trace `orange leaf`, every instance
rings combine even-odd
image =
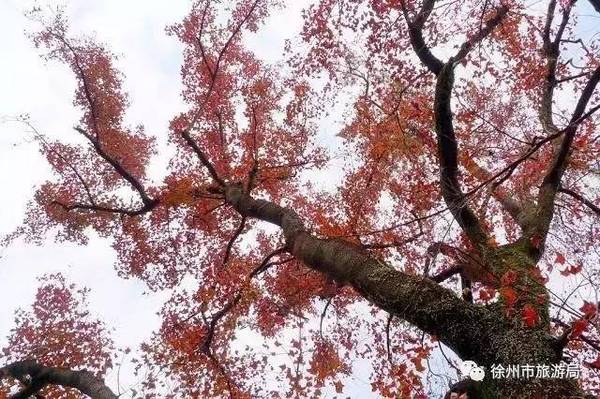
[[[418,357],[419,358],[414,358],[410,359],[413,364],[414,364],[415,368],[418,372],[422,372],[426,369],[425,368],[422,364],[422,358]]]
[[[509,287],[503,287],[500,289],[500,293],[505,303],[508,307],[512,307],[516,302],[517,298],[517,294],[515,290]]]

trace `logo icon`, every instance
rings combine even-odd
[[[467,376],[471,379],[475,381],[481,381],[485,378],[485,373],[484,369],[478,366],[474,361],[470,360],[466,360],[461,363],[460,369],[462,376]]]

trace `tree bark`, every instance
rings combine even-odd
[[[283,207],[268,201],[253,198],[244,191],[241,184],[232,184],[225,188],[226,200],[243,216],[255,218],[280,226],[284,234],[288,251],[308,266],[329,276],[340,283],[350,285],[369,301],[386,311],[407,321],[439,339],[465,358],[477,359],[484,363],[497,360],[495,355],[480,351],[479,345],[491,345],[499,327],[508,322],[495,311],[463,301],[451,291],[424,277],[406,274],[377,259],[351,243],[342,240],[317,238],[306,230],[300,218],[292,209]],[[510,353],[514,347],[507,349]],[[541,341],[550,342],[546,339]]]
[[[378,307],[405,320],[438,339],[453,350],[463,359],[470,359],[489,370],[493,364],[512,365],[550,365],[560,361],[562,354],[556,339],[548,334],[544,328],[528,328],[518,325],[504,316],[501,304],[497,303],[487,307],[466,302],[447,289],[424,277],[406,274],[375,258],[354,244],[337,239],[319,238],[307,231],[300,217],[292,210],[268,201],[251,197],[244,189],[242,184],[230,184],[225,187],[226,201],[243,216],[262,220],[280,226],[284,235],[287,250],[309,267],[325,274],[340,283],[349,284],[365,298]],[[488,377],[483,383],[475,383],[479,397],[492,398],[585,398],[575,380],[564,379],[548,380],[493,380]]]
[[[26,361],[15,362],[0,369],[0,378],[10,376],[18,380],[23,380],[26,375],[30,377],[31,381],[25,388],[11,397],[11,399],[25,399],[34,395],[48,385],[59,385],[65,387],[74,388],[94,399],[117,399],[118,397],[107,387],[103,381],[87,370],[75,371],[69,369],[43,366],[32,360],[24,360]]]

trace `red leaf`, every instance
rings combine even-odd
[[[479,290],[479,299],[482,301],[488,301],[493,298],[495,294],[495,290],[490,288],[491,289],[485,288],[481,288],[483,289]]]
[[[572,326],[571,332],[569,336],[571,339],[575,339],[581,336],[584,331],[586,330],[589,323],[588,320],[584,319],[579,319],[574,322]]]
[[[538,236],[533,236],[530,240],[531,243],[533,247],[539,249],[541,245],[542,241],[542,239]]]
[[[501,278],[501,285],[506,286],[511,286],[516,282],[518,277],[517,273],[513,270],[508,270]]]
[[[567,276],[577,274],[582,271],[582,264],[577,264],[579,265],[573,265],[568,267],[564,270],[560,272],[562,274],[560,275]]]
[[[600,356],[598,356],[594,362],[589,362],[585,363],[590,367],[592,368],[599,369],[600,371]]]
[[[592,319],[596,314],[598,309],[596,304],[591,303],[586,301],[584,301],[584,305],[579,309],[584,313],[586,319]]]
[[[422,364],[422,360],[424,360],[420,357],[416,357],[418,358],[412,358],[410,359],[413,364],[414,364],[415,368],[418,372],[422,372],[426,369],[425,368]]]
[[[539,320],[539,316],[537,310],[532,305],[528,304],[526,304],[523,309],[522,314],[522,318],[526,326],[532,328],[536,326]]]

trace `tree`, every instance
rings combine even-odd
[[[63,14],[49,20],[38,17],[43,28],[32,37],[35,43],[72,70],[78,84],[74,102],[83,114],[75,129],[85,144],[54,143],[35,133],[42,150],[56,174],[39,189],[19,234],[33,241],[58,230],[57,238],[85,243],[92,230],[113,241],[121,275],[141,278],[154,290],[179,287],[162,309],[163,325],[143,347],[142,366],[151,371],[142,388],[153,397],[169,386],[171,397],[319,397],[325,385],[340,392],[357,356],[370,361],[372,390],[385,397],[425,397],[423,360],[440,344],[490,370],[497,365],[556,365],[564,360],[583,363],[583,378],[485,378],[482,382],[466,379],[451,387],[449,394],[500,398],[584,397],[584,391],[599,393],[599,335],[596,301],[579,285],[580,304],[556,296],[548,280],[584,279],[597,295],[598,196],[598,111],[600,107],[598,37],[585,34],[576,15],[581,2],[549,0],[543,12],[524,2],[506,0],[478,2],[320,0],[307,10],[300,43],[289,42],[287,66],[266,66],[245,47],[244,36],[257,30],[283,3],[273,0],[214,2],[197,1],[184,21],[167,29],[184,44],[183,96],[190,108],[172,119],[168,136],[175,151],[161,184],[145,171],[158,148],[142,126],[130,129],[125,122],[127,99],[109,49],[90,38],[71,37]],[[310,183],[311,171],[328,166],[333,150],[317,141],[318,122],[336,100],[350,105],[340,133],[346,163],[340,185],[332,193]],[[277,347],[285,346],[277,387],[255,383],[276,367]],[[236,347],[236,335],[258,333],[266,349]],[[369,343],[362,343],[360,333],[369,332]]]
[[[100,398],[116,398],[99,378],[112,366],[113,344],[103,323],[91,317],[86,308],[88,289],[78,289],[72,284],[68,285],[64,277],[58,274],[46,275],[39,279],[41,284],[30,312],[19,310],[16,314],[16,327],[12,330],[7,345],[2,351],[2,361],[8,365],[0,370],[0,375],[12,377],[23,385],[23,388],[11,397],[20,398],[27,398],[31,396],[67,399],[83,397],[78,391]],[[10,394],[8,390],[0,392],[3,398]],[[71,386],[77,390],[63,389]],[[83,368],[79,371],[73,371],[74,368]]]

